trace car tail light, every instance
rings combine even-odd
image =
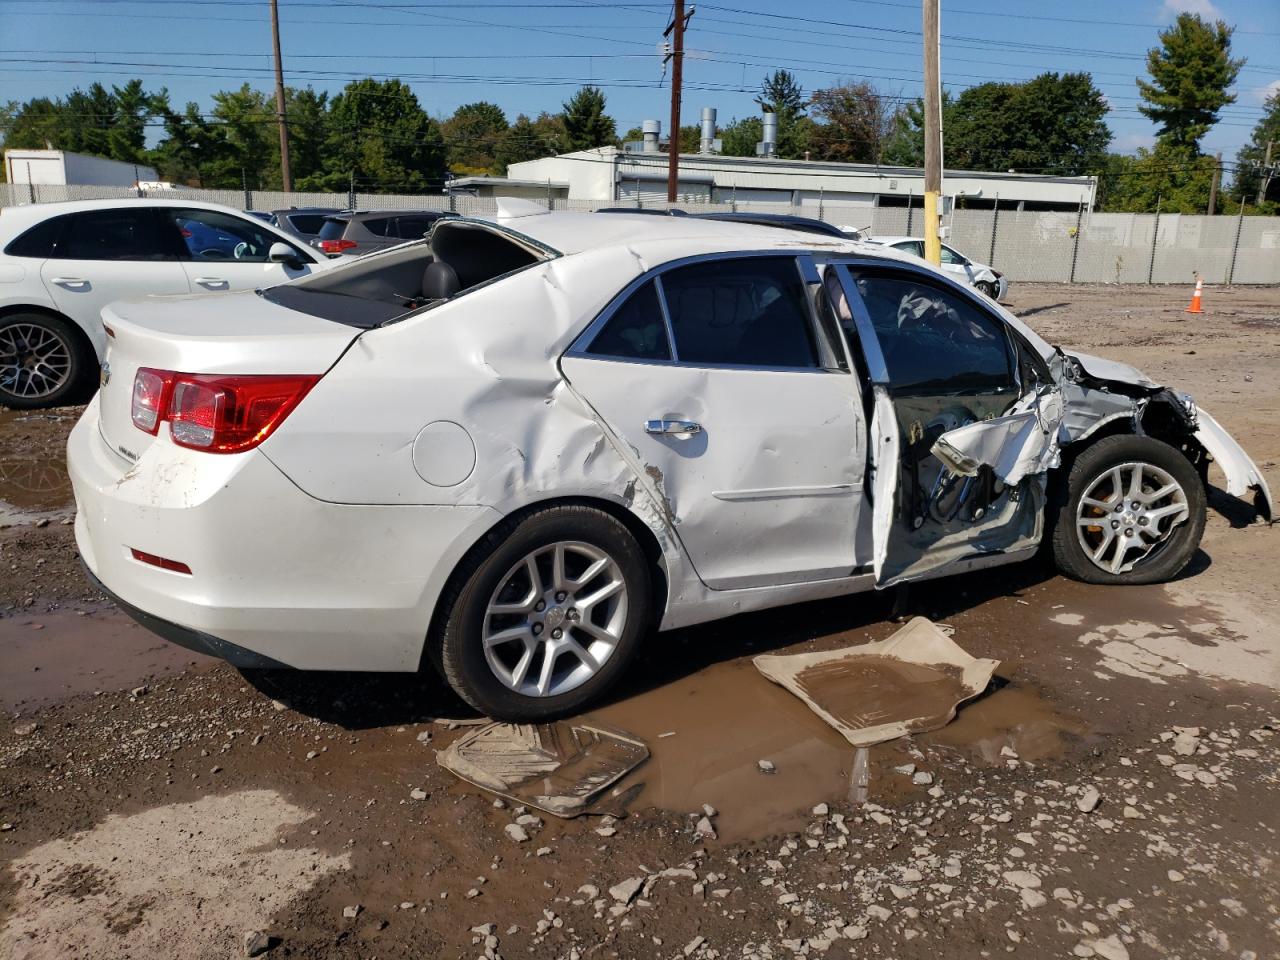
[[[355,248],[359,245],[354,241],[346,239],[340,239],[336,240],[324,240],[320,241],[320,246],[322,251],[327,254],[340,254],[346,250]]]
[[[251,449],[265,440],[291,412],[320,378],[316,375],[195,375],[140,368],[134,380],[133,423],[146,432],[156,434],[160,420],[169,420],[172,439],[176,445],[218,453],[233,453]]]
[[[149,368],[140,368],[137,372],[133,386],[131,413],[133,422],[139,429],[149,434],[155,435],[163,418],[173,375],[167,371],[161,371]]]

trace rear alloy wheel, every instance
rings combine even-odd
[[[1116,436],[1103,439],[1083,452],[1071,469],[1066,502],[1055,519],[1054,552],[1059,568],[1074,578],[1096,583],[1152,583],[1170,580],[1184,568],[1199,544],[1205,522],[1206,498],[1203,484],[1191,463],[1173,447],[1149,437]]]
[[[68,323],[62,319],[41,314],[14,314],[0,320],[0,405],[23,409],[57,406],[71,401],[90,363]]]
[[[448,605],[439,658],[447,680],[468,703],[493,718],[517,722],[536,722],[567,714],[602,693],[622,673],[648,627],[651,583],[645,555],[624,525],[605,512],[583,505],[542,510],[490,535],[488,555],[474,557],[458,579],[464,580],[456,595],[444,598]]]

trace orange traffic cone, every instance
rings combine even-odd
[[[1189,308],[1185,312],[1193,314],[1199,314],[1203,312],[1201,304],[1202,303],[1203,280],[1197,275],[1195,288]]]

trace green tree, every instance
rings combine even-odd
[[[279,185],[279,140],[274,96],[252,88],[246,83],[236,91],[222,91],[213,95],[214,106],[212,116],[215,123],[219,124],[223,148],[205,164],[206,186],[231,189],[247,184],[250,189],[265,189]]]
[[[412,193],[423,192],[442,183],[446,169],[444,144],[439,128],[424,111],[408,86],[396,79],[383,81],[367,78],[349,83],[331,102],[329,135],[326,146],[324,172],[316,179],[321,189],[336,191],[345,190],[353,176],[358,189]]]
[[[1194,146],[1158,142],[1152,150],[1140,148],[1136,157],[1111,156],[1101,180],[1106,211],[1153,213],[1157,208],[1164,213],[1204,214],[1206,210],[1214,166],[1213,158],[1200,155]]]
[[[301,190],[320,189],[315,180],[323,174],[327,139],[329,135],[328,94],[308,87],[304,89],[286,88],[286,113],[289,135],[290,166],[295,188]],[[270,124],[274,146],[273,151],[274,164],[271,182],[280,184],[279,145],[278,129]]]
[[[1237,99],[1229,90],[1246,60],[1230,57],[1232,29],[1220,20],[1210,25],[1195,14],[1181,13],[1173,25],[1159,34],[1161,46],[1149,50],[1146,63],[1151,80],[1136,79],[1142,101],[1138,110],[1159,126],[1158,138],[1172,145],[1188,147],[1198,151],[1200,141],[1218,119],[1219,111]]]
[[[900,166],[921,167],[924,162],[924,146],[923,101],[919,97],[915,100],[904,104],[894,111],[889,121],[889,128],[881,153],[881,162]],[[950,128],[955,102],[950,92],[944,88],[941,95],[942,105],[943,128],[947,131],[947,148],[949,148]],[[943,157],[950,165],[949,157]]]
[[[484,174],[497,170],[496,153],[499,145],[508,130],[508,120],[501,108],[490,102],[481,101],[460,106],[449,119],[442,124],[442,132],[448,147],[449,167],[456,174]]]
[[[1268,143],[1275,143],[1271,151],[1272,164],[1280,166],[1280,88],[1265,99],[1264,114],[1255,126],[1249,142],[1240,148],[1236,157],[1236,171],[1229,194],[1238,201],[1256,203],[1260,182],[1261,166],[1266,156]],[[1260,212],[1280,214],[1280,204],[1264,202]]]
[[[543,112],[535,121],[521,113],[496,146],[494,158],[496,173],[506,176],[508,165],[555,155],[565,151],[566,137],[561,117]]]
[[[602,90],[592,86],[584,86],[568,101],[563,105],[563,123],[570,150],[583,150],[616,143],[615,121],[605,113],[606,99]]]
[[[809,149],[814,123],[805,115],[807,107],[803,90],[792,73],[785,70],[776,70],[763,79],[760,92],[755,101],[765,111],[775,114],[777,118],[777,135],[776,156],[792,160],[802,158]],[[737,155],[754,155],[755,148],[752,144],[751,153]]]
[[[870,163],[879,161],[883,145],[890,131],[891,112],[886,102],[868,82],[857,82],[816,90],[811,97],[810,104],[813,117],[818,121],[812,129],[811,142],[814,159],[832,161]]]
[[[720,130],[720,137],[722,141],[722,153],[727,156],[756,156],[756,144],[761,141],[763,134],[763,122],[759,116],[751,116],[741,119],[734,119]]]
[[[229,167],[230,149],[223,128],[203,115],[197,103],[188,102],[182,112],[174,111],[166,102],[161,106],[165,135],[150,155],[149,162],[156,166],[163,179],[204,187],[219,186]]]

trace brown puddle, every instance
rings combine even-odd
[[[635,734],[649,744],[650,759],[620,784],[621,792],[644,784],[633,807],[658,807],[682,814],[697,812],[705,802],[720,811],[715,826],[722,839],[734,840],[799,829],[808,822],[811,806],[847,796],[855,749],[788,691],[762,678],[748,657],[712,665],[696,673],[593,712],[592,717]],[[759,771],[758,760],[771,760],[777,771],[770,775]],[[873,778],[871,797],[876,798],[876,784]]]
[[[916,720],[921,729],[943,723],[966,694],[959,678],[959,670],[907,662],[893,658],[864,656],[819,663],[802,671],[795,680],[807,697],[823,706],[835,719],[852,728],[862,728]]]
[[[179,673],[194,664],[209,666],[219,662],[170,643],[145,630],[115,610],[100,609],[82,616],[74,610],[62,610],[46,613],[22,613],[0,621],[0,709],[11,710],[94,691],[129,689],[159,677]]]
[[[6,428],[0,434],[0,525],[33,522],[41,517],[70,510],[73,500],[63,455],[67,425],[72,418],[63,414],[0,411],[0,427]]]
[[[1002,764],[1001,749],[1008,745],[1023,761],[1036,762],[1061,756],[1069,745],[1084,738],[1089,733],[1083,723],[1057,712],[1035,691],[1025,686],[1007,685],[961,707],[955,719],[946,726],[917,738],[922,745],[930,743],[954,747],[990,764]]]

